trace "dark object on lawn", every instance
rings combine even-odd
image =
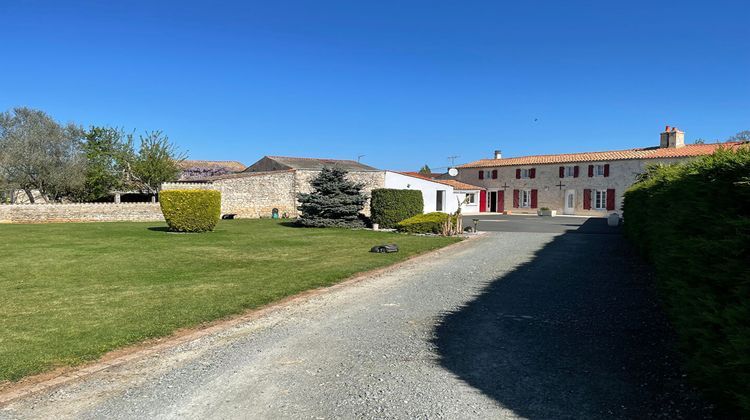
[[[384,244],[386,245],[381,245],[375,246],[371,248],[370,252],[377,253],[391,253],[398,252],[399,250],[398,246],[395,244]]]
[[[237,214],[223,214],[221,218],[225,220],[230,219],[234,219],[236,215]]]

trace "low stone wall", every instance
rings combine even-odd
[[[74,204],[26,204],[0,205],[0,223],[47,223],[80,222],[147,221],[164,221],[159,203],[76,203]]]
[[[291,217],[296,217],[297,213],[294,186],[294,171],[276,171],[272,172],[242,173],[218,177],[207,183],[166,183],[162,185],[162,190],[187,189],[207,189],[221,191],[221,214],[233,214],[240,218],[250,218],[271,217],[273,208],[278,209],[281,216],[285,213]]]

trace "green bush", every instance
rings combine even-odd
[[[372,223],[378,223],[381,228],[395,228],[398,223],[413,216],[422,214],[424,206],[422,191],[416,190],[382,189],[374,189],[371,194],[371,219]]]
[[[440,233],[444,224],[450,217],[448,214],[439,212],[434,212],[430,213],[417,215],[402,221],[397,224],[397,228],[399,231],[411,233]]]
[[[171,231],[182,232],[199,232],[212,231],[220,218],[221,208],[221,195],[219,191],[209,190],[169,190],[160,192],[159,197],[162,212]]]
[[[662,298],[673,325],[679,337],[691,379],[721,406],[730,412],[738,412],[741,416],[750,418],[750,146],[733,150],[721,149],[715,153],[683,165],[657,166],[650,168],[625,195],[623,208],[625,233],[654,265]]]

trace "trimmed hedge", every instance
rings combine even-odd
[[[221,195],[219,191],[211,190],[168,190],[159,192],[159,198],[161,209],[170,230],[178,232],[199,232],[212,231],[220,219],[221,207]]]
[[[712,155],[695,160],[683,165],[657,166],[651,168],[624,194],[624,230],[627,237],[639,247],[656,268],[658,285],[667,311],[680,340],[686,359],[689,377],[727,412],[750,418],[750,147],[745,146],[734,150],[720,149]]]
[[[432,233],[436,234],[440,233],[444,224],[450,217],[448,214],[440,212],[434,212],[430,213],[417,215],[402,221],[397,224],[397,228],[399,231],[411,233]]]
[[[422,214],[424,206],[422,191],[416,190],[384,189],[374,189],[371,193],[371,222],[379,224],[381,228],[395,228],[398,223],[416,215]]]

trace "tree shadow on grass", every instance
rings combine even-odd
[[[674,336],[661,310],[654,292],[651,273],[620,235],[596,234],[584,229],[581,235],[571,232],[560,235],[536,253],[533,259],[492,282],[472,301],[445,316],[436,328],[434,341],[440,358],[440,364],[464,381],[523,418],[710,418],[710,409],[685,382],[675,347]]]

